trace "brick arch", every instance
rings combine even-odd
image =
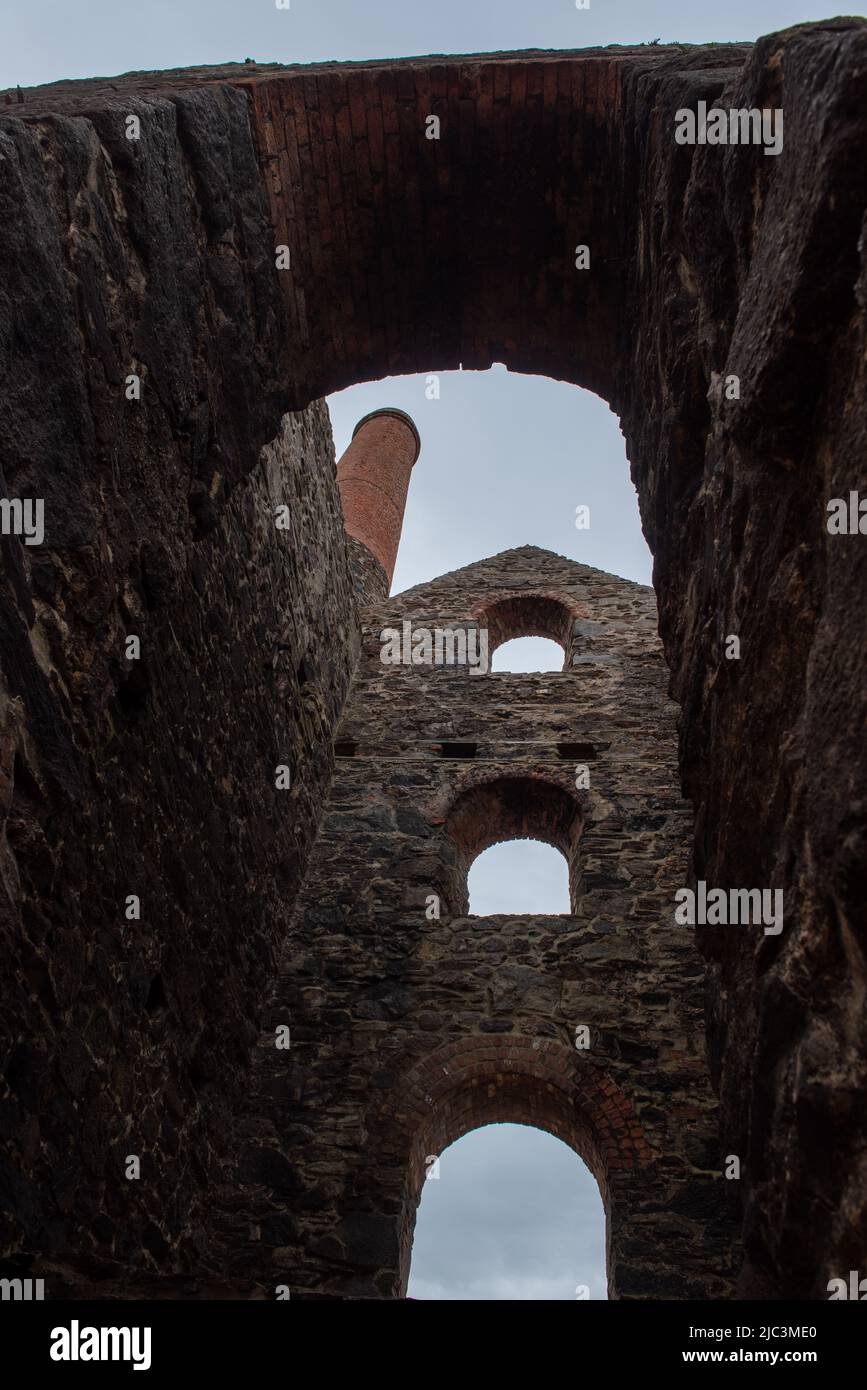
[[[564,670],[569,668],[573,625],[579,607],[576,603],[552,591],[524,590],[500,595],[494,600],[477,605],[472,615],[488,632],[489,651],[491,655],[506,642],[521,637],[544,637],[558,643],[564,650]]]
[[[518,774],[485,778],[467,783],[453,800],[444,820],[444,831],[457,849],[453,883],[450,887],[449,901],[458,904],[458,911],[467,911],[467,875],[472,864],[479,854],[496,844],[515,839],[534,839],[553,846],[565,856],[569,871],[570,897],[574,911],[580,879],[579,844],[585,821],[577,796],[560,782],[531,774]]]
[[[651,1166],[656,1156],[628,1097],[604,1070],[554,1038],[503,1037],[479,1034],[450,1041],[416,1064],[392,1094],[400,1097],[396,1108],[387,1102],[371,1126],[372,1133],[387,1131],[388,1158],[405,1166],[405,1182],[399,1232],[401,1293],[405,1292],[409,1274],[415,1219],[424,1181],[426,1160],[473,1130],[492,1123],[518,1123],[541,1129],[562,1140],[585,1162],[597,1181],[605,1208],[611,1266],[611,1215],[618,1188]]]
[[[621,174],[627,146],[621,96],[623,60],[619,55],[534,53],[330,66],[247,77],[253,126],[276,240],[291,246],[292,265],[280,285],[290,339],[299,348],[292,394],[297,405],[363,380],[396,374],[505,363],[511,370],[547,375],[589,388],[613,404],[615,376],[634,320],[623,312],[623,267],[634,255],[638,188]],[[577,244],[597,248],[592,275],[575,269]],[[424,138],[429,115],[440,118],[439,140]]]

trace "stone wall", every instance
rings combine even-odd
[[[116,577],[106,542],[89,548],[58,544],[24,557],[18,595],[4,576],[2,1036],[7,1088],[1,1107],[5,1155],[0,1178],[3,1247],[46,1257],[50,1292],[91,1277],[112,1294],[149,1271],[204,1267],[213,1193],[230,1158],[227,1140],[257,1033],[266,984],[309,848],[332,767],[333,732],[357,649],[357,616],[339,515],[328,412],[321,405],[284,420],[281,432],[205,538],[193,540],[185,509],[159,539],[172,564]],[[141,637],[141,660],[125,661],[125,635]],[[292,788],[277,790],[276,768],[289,766]],[[52,746],[66,751],[62,778],[50,756]],[[141,1178],[127,1177],[129,1155],[140,1157]],[[280,506],[288,506],[289,530],[274,524]]]
[[[91,1262],[91,1269],[171,1269],[200,1259],[210,1195],[224,1160],[225,1132],[243,1079],[280,924],[292,901],[330,771],[332,735],[357,647],[357,619],[341,525],[329,421],[321,404],[281,421],[291,343],[283,317],[245,97],[225,89],[92,109],[87,117],[0,118],[0,341],[3,492],[45,501],[45,545],[2,537],[0,744],[3,1008],[0,1014],[3,1065],[0,1247]],[[276,791],[275,767],[291,765],[292,791]],[[142,140],[126,141],[126,115],[142,118]],[[141,1180],[125,1178],[128,1154],[141,1157]],[[141,638],[140,660],[125,657],[130,633]],[[140,898],[140,921],[124,916],[131,895]],[[275,527],[279,505],[288,505],[289,530]]]
[[[241,1283],[253,1279],[266,1291],[286,1282],[296,1291],[383,1297],[404,1292],[425,1159],[478,1124],[508,1120],[541,1125],[570,1143],[596,1173],[606,1205],[612,1297],[725,1297],[737,1267],[733,1183],[725,1183],[716,1137],[717,1117],[704,1060],[701,965],[691,930],[673,926],[674,896],[686,873],[692,817],[678,790],[675,705],[668,699],[652,591],[528,546],[469,567],[364,611],[364,654],[338,734],[341,753],[297,913],[283,950],[250,1100],[240,1174],[248,1186],[234,1200],[259,1239],[242,1241],[240,1219],[224,1258]],[[409,620],[416,627],[484,625],[489,608],[501,613],[497,641],[518,633],[502,617],[504,605],[530,623],[534,601],[545,618],[557,604],[585,649],[555,674],[470,673],[468,666],[383,665],[381,631]],[[517,835],[557,844],[572,861],[573,916],[467,918],[466,873],[480,848]],[[577,763],[589,769],[589,789],[576,789]],[[588,1050],[574,1046],[580,1024],[591,1030]],[[292,1046],[277,1044],[288,1026]],[[432,894],[441,916],[428,916]]]
[[[405,371],[505,364],[571,381],[601,393],[621,419],[655,569],[661,633],[679,705],[681,786],[696,806],[692,873],[721,887],[782,886],[787,901],[781,938],[717,932],[707,936],[709,1054],[726,1150],[741,1156],[746,1223],[742,1294],[824,1297],[828,1279],[862,1265],[867,1244],[863,1042],[867,647],[864,538],[827,534],[826,501],[865,490],[865,271],[867,22],[853,17],[797,27],[750,45],[665,46],[284,68],[241,65],[72,83],[27,92],[0,119],[0,350],[5,487],[46,501],[46,551],[3,540],[8,601],[3,605],[4,747],[21,806],[42,805],[2,852],[11,891],[7,947],[25,974],[6,1048],[12,1139],[6,1180],[22,1213],[33,1198],[18,1185],[41,1144],[32,1109],[48,967],[21,932],[15,860],[33,855],[33,917],[90,911],[73,887],[91,873],[103,829],[86,823],[111,773],[103,709],[121,693],[133,712],[141,694],[119,669],[129,590],[177,621],[192,537],[205,537],[287,412],[354,381]],[[785,109],[785,149],[776,159],[753,147],[676,146],[674,112],[701,100]],[[51,670],[58,641],[72,645],[67,694]],[[162,878],[176,915],[190,892],[184,873]],[[125,1043],[94,1020],[106,1055],[123,1062]],[[178,805],[178,838],[194,834],[198,814]],[[82,857],[54,881],[52,865],[79,843]],[[213,694],[216,726],[234,725],[234,709]],[[575,245],[591,246],[591,272],[575,271]],[[442,140],[423,138],[427,114],[441,116]],[[140,404],[124,396],[130,371],[144,383]],[[124,862],[138,849],[118,814]],[[332,521],[307,544],[338,545]],[[725,660],[725,638],[740,636],[741,661]],[[58,1134],[80,1126],[59,1101]],[[275,248],[290,246],[291,270],[276,271]],[[142,139],[126,140],[128,114],[141,117]],[[741,396],[728,400],[720,380],[737,375]]]
[[[627,400],[622,422],[649,543],[673,694],[682,707],[681,762],[684,789],[696,808],[693,877],[724,888],[774,887],[784,890],[785,925],[776,938],[729,927],[699,933],[708,964],[708,1045],[714,1083],[720,1088],[724,1145],[743,1160],[746,1264],[738,1291],[748,1297],[827,1298],[828,1280],[863,1265],[867,1256],[867,1052],[864,1033],[867,764],[867,546],[863,535],[829,535],[827,503],[867,489],[867,167],[863,159],[867,94],[867,23],[837,20],[762,38],[736,78],[694,71],[660,86],[628,83],[623,120],[637,134],[623,173],[636,189],[636,253],[628,291],[641,317],[615,399]],[[785,150],[777,159],[754,147],[671,149],[659,137],[675,110],[702,97],[726,107],[783,107]],[[740,660],[725,658],[729,634],[740,637]],[[739,399],[723,388],[732,374],[739,379]]]

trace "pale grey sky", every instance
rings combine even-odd
[[[439,399],[426,399],[424,374],[356,385],[328,398],[338,456],[349,443],[354,425],[366,413],[387,404],[406,410],[418,425],[423,448],[412,474],[393,588],[395,593],[511,547],[533,544],[646,585],[651,581],[651,557],[641,533],[636,492],[632,486],[617,418],[600,398],[574,386],[544,378],[511,373],[498,364],[486,372],[441,372]],[[576,529],[576,509],[580,504],[590,508],[590,529]]]
[[[93,0],[0,0],[0,87],[150,69],[256,59],[292,63],[537,48],[568,48],[654,40],[688,42],[748,40],[795,23],[834,16],[840,7],[807,0],[730,0],[723,6],[687,0],[591,0],[590,10],[578,10],[573,0],[293,0],[289,9],[278,10],[274,0]],[[408,411],[419,425],[424,448],[413,477],[395,583],[397,591],[511,546],[533,543],[639,582],[649,583],[650,565],[616,419],[603,402],[576,388],[539,378],[512,376],[499,366],[487,373],[443,373],[440,401],[426,401],[421,377],[367,384],[344,391],[330,401],[339,454],[357,420],[369,410],[392,403]],[[592,1298],[604,1298],[604,1238],[599,1193],[587,1170],[559,1140],[522,1127],[492,1125],[467,1136],[444,1153],[439,1182],[428,1182],[421,1206],[410,1290],[418,1298],[570,1299],[578,1283],[590,1283]],[[523,845],[507,869],[493,856],[477,871],[473,910],[483,913],[504,900],[523,911],[545,911],[560,880],[546,866],[544,847]],[[591,530],[575,530],[575,506],[591,506]]]
[[[315,0],[291,0],[290,9],[278,10],[274,0],[140,0],[125,5],[117,0],[40,0],[1,0],[3,44],[0,53],[0,86],[34,84],[58,79],[243,60],[297,63],[530,48],[570,48],[654,40],[689,42],[748,40],[792,24],[848,12],[816,0],[727,0],[726,5],[700,5],[691,0],[650,3],[646,0],[591,0],[590,10],[578,10],[573,0]]]
[[[471,866],[468,876],[469,912],[477,916],[530,913],[552,915],[570,912],[568,866],[565,857],[554,847],[530,839],[497,844],[480,854]]]
[[[578,1285],[588,1286],[590,1301],[606,1299],[604,1211],[596,1182],[577,1155],[557,1138],[523,1125],[492,1125],[472,1132],[445,1150],[440,1158],[438,1178],[426,1180],[416,1226],[409,1296],[420,1299],[451,1300],[575,1300]]]

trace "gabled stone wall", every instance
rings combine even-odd
[[[529,546],[476,564],[363,611],[364,651],[338,737],[342,748],[303,892],[279,965],[278,982],[260,1044],[241,1167],[259,1239],[226,1255],[241,1276],[309,1291],[387,1297],[404,1292],[425,1159],[480,1123],[508,1120],[541,1125],[571,1144],[596,1173],[606,1203],[611,1296],[703,1298],[729,1294],[737,1264],[734,1184],[725,1181],[704,1054],[701,963],[691,930],[674,926],[674,892],[685,881],[692,817],[677,788],[676,708],[669,699],[651,591]],[[383,665],[383,629],[474,626],[507,596],[526,613],[536,600],[560,607],[578,633],[593,632],[593,649],[559,674],[472,673],[467,666]],[[484,845],[516,835],[547,839],[573,858],[573,916],[466,917],[466,868]],[[576,787],[576,747],[589,774],[589,787]],[[576,1049],[578,1027],[589,1028],[590,1047]],[[280,1026],[291,1030],[290,1049],[277,1047]]]

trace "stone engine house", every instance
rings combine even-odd
[[[587,1161],[599,1183],[608,1213],[608,1264],[613,1294],[712,1298],[730,1293],[737,1237],[719,1177],[716,1110],[704,1056],[700,963],[691,931],[672,927],[674,894],[686,877],[692,813],[677,784],[676,707],[668,697],[653,591],[532,547],[509,552],[388,599],[388,580],[400,523],[415,435],[392,412],[363,421],[338,469],[358,588],[363,592],[361,659],[337,734],[335,774],[281,963],[268,1026],[262,1040],[250,1130],[255,1136],[267,1114],[269,1146],[250,1149],[250,1176],[299,1175],[298,1190],[273,1193],[259,1221],[284,1246],[280,1216],[298,1220],[297,1249],[271,1252],[322,1288],[384,1297],[405,1291],[414,1220],[427,1160],[472,1128],[498,1120],[532,1124],[558,1135]],[[568,861],[572,916],[467,916],[467,871],[476,855],[498,841],[519,837],[546,840]],[[517,635],[543,635],[563,644],[566,664],[559,674],[486,673],[443,652],[440,663],[384,663],[382,633],[404,629],[488,633],[490,651]],[[292,1019],[292,1066],[274,1044],[274,1029]],[[575,1045],[582,1026],[590,1043]]]
[[[867,1040],[865,1036],[867,565],[864,534],[828,531],[828,502],[867,495],[867,21],[846,18],[793,28],[750,45],[657,46],[291,67],[238,65],[65,83],[8,95],[0,109],[0,493],[44,502],[44,539],[32,546],[4,524],[0,545],[0,1253],[5,1267],[44,1276],[51,1296],[217,1298],[402,1296],[425,1162],[462,1134],[490,1120],[533,1123],[563,1138],[595,1173],[606,1205],[609,1291],[614,1298],[826,1298],[827,1283],[867,1260]],[[385,407],[364,420],[338,464],[323,397],[355,381],[499,362],[596,391],[619,416],[654,567],[653,591],[527,546],[388,597],[418,436],[409,418]],[[469,917],[466,873],[489,843],[523,835],[552,843],[569,863],[570,915]],[[565,649],[562,672],[524,675],[383,660],[382,631],[407,626],[500,643],[520,634],[549,635]],[[784,891],[783,931],[677,927],[673,894],[695,883]],[[676,111],[699,103],[786,110],[784,149],[688,147],[673,140]],[[424,139],[428,114],[441,117],[442,139]],[[576,270],[576,245],[590,246],[590,269]]]

